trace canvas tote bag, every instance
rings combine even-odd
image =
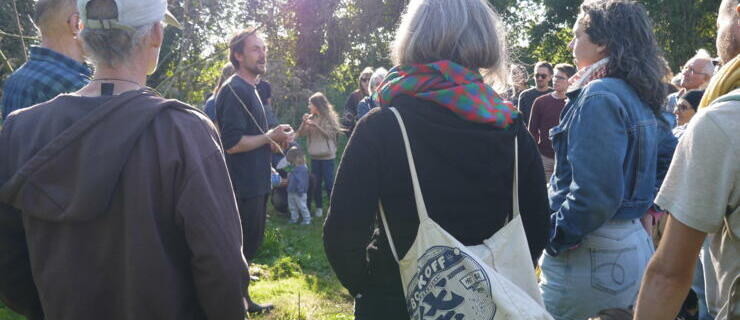
[[[518,143],[515,137],[515,160],[513,186],[513,219],[481,245],[466,247],[443,229],[428,216],[418,178],[405,125],[398,111],[391,107],[400,127],[405,145],[420,223],[415,241],[403,259],[399,260],[383,208],[380,203],[381,217],[392,252],[399,265],[409,315],[412,320],[426,320],[449,319],[455,320],[552,319],[545,309],[538,287],[519,211],[518,194]]]

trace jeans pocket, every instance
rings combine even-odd
[[[639,277],[639,270],[638,251],[636,246],[623,248],[611,249],[589,248],[590,252],[591,268],[591,284],[594,289],[610,294],[616,295],[635,286]]]

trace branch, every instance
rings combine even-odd
[[[166,92],[170,90],[173,85],[174,80],[182,73],[188,71],[192,71],[192,67],[199,65],[219,56],[220,54],[229,50],[229,46],[215,51],[210,55],[187,65],[178,64],[173,72],[172,76],[171,76],[159,83],[159,84],[155,89],[161,92]],[[254,33],[261,29],[266,25],[262,24],[255,28]],[[166,83],[168,88],[163,89]]]
[[[39,38],[37,37],[31,36],[27,36],[9,33],[4,31],[1,28],[0,30],[0,36],[4,36],[16,38],[20,38],[30,40],[39,40]]]
[[[216,51],[210,55],[187,65],[183,66],[179,63],[172,75],[160,83],[156,88],[157,90],[161,90],[164,84],[168,84],[173,81],[179,75],[184,72],[188,71],[192,71],[192,67],[199,65],[219,56],[222,53],[228,50],[230,48],[226,47]],[[170,87],[173,85],[168,85],[168,91]],[[162,91],[167,91],[166,89]]]
[[[12,5],[13,3],[13,7],[15,14],[16,21],[19,33],[23,34],[22,24],[21,26],[20,17],[17,9],[16,0],[13,0]],[[28,54],[25,42],[22,37],[20,40],[23,49],[25,61],[26,60],[27,62],[28,58]]]
[[[15,71],[10,62],[1,49],[0,50],[0,56],[6,64],[11,72],[11,73]]]

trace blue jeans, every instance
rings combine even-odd
[[[709,313],[708,309],[706,297],[704,275],[704,269],[701,255],[704,253],[702,252],[697,260],[697,264],[692,283],[692,289],[696,293],[698,301],[698,320],[712,320],[715,318]],[[708,250],[708,242],[709,241],[705,240],[702,250]]]
[[[555,257],[544,254],[540,261],[542,276],[540,287],[547,310],[557,320],[583,320],[595,315],[602,310],[612,308],[628,308],[634,305],[643,274],[649,260],[654,252],[652,240],[645,231],[639,219],[630,220],[610,220],[595,231],[585,236],[577,248],[565,250]]]
[[[334,179],[334,173],[335,161],[334,159],[326,160],[321,160],[311,159],[311,173],[316,176],[318,182],[312,196],[315,202],[316,208],[323,208],[323,194],[322,185],[323,185],[328,195],[331,195]]]

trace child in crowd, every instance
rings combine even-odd
[[[307,225],[311,223],[311,215],[307,206],[307,194],[309,186],[309,175],[304,153],[297,146],[293,146],[288,150],[287,159],[293,167],[288,176],[288,203],[290,214],[290,219],[289,223],[293,224],[298,223],[299,210],[303,219],[302,224]]]

